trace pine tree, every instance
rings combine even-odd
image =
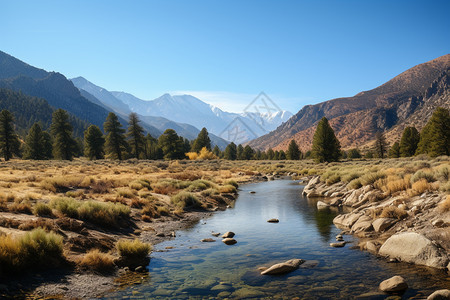
[[[23,157],[25,159],[41,160],[49,158],[45,156],[45,144],[44,135],[40,126],[38,123],[34,123],[25,139],[25,149]]]
[[[53,140],[51,136],[47,131],[43,131],[42,133],[43,137],[43,147],[44,159],[52,159],[53,157]]]
[[[2,110],[0,113],[0,151],[6,162],[7,161],[12,158],[13,154],[19,155],[20,142],[15,132],[14,127],[14,116],[7,110]]]
[[[424,153],[429,155],[430,157],[434,157],[442,155],[450,155],[450,117],[449,110],[441,107],[438,107],[435,111],[432,116],[423,129],[420,135],[420,139],[416,153],[420,154]]]
[[[237,149],[236,145],[232,142],[226,146],[224,153],[224,159],[231,160],[236,160],[237,158]]]
[[[217,146],[219,145],[215,145],[215,146],[212,151],[214,155],[218,157],[219,158],[220,158],[222,153],[221,152],[219,147]]]
[[[282,150],[279,151],[278,159],[281,160],[286,160],[286,153]]]
[[[400,147],[398,142],[395,142],[391,147],[389,151],[389,157],[392,158],[396,158],[400,157]]]
[[[375,137],[374,151],[377,157],[382,159],[384,158],[387,151],[387,143],[384,134],[380,132],[378,132]]]
[[[239,160],[243,160],[244,158],[243,151],[244,153],[244,148],[240,143],[237,147],[237,159]]]
[[[313,138],[312,153],[313,158],[318,162],[325,162],[338,161],[340,154],[340,144],[338,139],[337,139],[333,130],[329,124],[327,118],[323,117],[318,124]]]
[[[191,151],[193,152],[197,152],[197,153],[204,147],[205,147],[209,150],[211,150],[211,141],[207,130],[204,126],[200,132],[197,137],[194,141]]]
[[[91,125],[84,133],[84,152],[85,156],[91,160],[98,159],[104,159],[104,151],[105,139],[99,127],[95,125]]]
[[[114,113],[110,112],[108,115],[104,124],[104,130],[106,135],[105,144],[105,151],[107,156],[113,159],[123,160],[124,156],[124,152],[125,154],[128,146],[124,135],[125,131],[122,127],[121,123],[119,122],[118,118]]]
[[[72,132],[73,131],[72,126],[69,122],[69,115],[65,110],[61,109],[57,109],[52,116],[51,132],[53,136],[53,154],[55,158],[65,160],[72,160],[73,157],[77,149],[77,144],[73,137]]]
[[[274,160],[275,158],[275,154],[273,150],[274,149],[269,148],[267,152],[267,159],[270,160]]]
[[[290,160],[300,160],[301,155],[301,151],[300,151],[298,146],[296,142],[292,139],[288,147],[288,149],[286,155],[287,159]]]
[[[400,142],[399,146],[400,156],[403,157],[409,157],[414,155],[417,149],[418,144],[420,140],[420,136],[419,133],[415,127],[406,127],[403,132]]]
[[[174,129],[168,129],[159,137],[158,142],[159,147],[163,150],[164,159],[170,160],[175,159],[185,159],[185,154],[183,150],[183,143],[180,139]]]
[[[183,149],[182,151],[183,153],[187,153],[190,152],[191,148],[192,148],[191,146],[191,142],[186,138],[180,137],[180,141],[181,141],[183,145]]]
[[[254,154],[254,150],[248,145],[246,145],[243,150],[243,154],[242,155],[244,160],[250,160],[252,159]]]
[[[131,154],[134,158],[139,159],[144,153],[145,149],[145,143],[144,130],[142,126],[140,125],[140,121],[136,113],[131,113],[129,116],[129,125],[127,134],[128,140],[129,145],[131,149]]]

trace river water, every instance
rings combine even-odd
[[[143,284],[132,286],[110,294],[105,298],[133,298],[137,299],[160,298],[185,299],[214,298],[277,298],[282,299],[298,297],[300,299],[351,299],[362,295],[369,299],[384,299],[388,296],[378,292],[378,286],[380,282],[395,275],[402,275],[406,280],[410,287],[403,296],[404,299],[425,297],[437,289],[450,288],[450,280],[447,272],[401,263],[391,263],[368,253],[352,248],[352,244],[348,244],[343,248],[331,248],[329,242],[335,242],[335,236],[341,232],[333,225],[332,220],[340,212],[336,210],[326,209],[318,210],[314,200],[309,200],[301,195],[303,187],[293,180],[278,180],[267,182],[248,184],[241,187],[234,207],[221,212],[214,213],[212,217],[203,220],[191,228],[177,232],[177,238],[156,245],[148,267],[149,277]],[[259,274],[258,267],[267,266],[293,258],[299,258],[307,260],[297,271],[281,276],[263,276]],[[236,233],[237,244],[229,246],[221,242],[221,238],[216,238],[211,235],[211,231],[223,233],[230,230]],[[199,241],[204,238],[214,238],[216,242],[204,243]],[[352,241],[357,245],[357,239],[350,236],[344,236],[346,241]],[[267,223],[269,218],[278,218],[280,223]]]

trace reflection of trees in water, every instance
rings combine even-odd
[[[327,242],[331,237],[331,233],[333,224],[333,220],[340,212],[339,208],[333,207],[329,207],[320,209],[317,209],[317,203],[320,198],[310,199],[302,196],[298,204],[297,209],[304,217],[305,221],[311,224],[315,225],[323,241]]]
[[[331,231],[331,226],[333,226],[333,220],[339,213],[340,212],[336,209],[334,208],[330,208],[326,207],[328,208],[319,209],[315,208],[314,216],[316,223],[317,228],[320,234],[324,241],[328,241],[330,239]]]

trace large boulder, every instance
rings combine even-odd
[[[364,213],[347,213],[349,214],[344,214],[336,216],[333,220],[333,222],[338,228],[345,229],[350,229],[358,220],[363,214]]]
[[[343,200],[343,204],[347,206],[351,206],[359,201],[359,197],[363,192],[362,188],[358,189],[352,191],[350,195],[349,195]]]
[[[446,268],[449,260],[448,255],[430,240],[421,234],[413,232],[402,233],[396,234],[387,239],[385,243],[381,247],[379,251],[380,255],[420,265],[424,265],[437,268]]]
[[[351,228],[351,231],[355,233],[359,232],[363,232],[372,230],[372,223],[373,219],[369,216],[363,215],[357,220]]]
[[[261,272],[261,275],[276,275],[288,273],[293,271],[299,268],[300,265],[306,261],[302,259],[292,259],[285,262],[276,264]]]
[[[379,218],[372,222],[373,229],[377,232],[383,232],[388,229],[399,220],[392,218]]]
[[[400,293],[405,291],[408,287],[408,286],[404,278],[400,276],[394,276],[380,283],[379,288],[382,291],[388,293]]]
[[[438,290],[434,292],[429,296],[428,295],[427,300],[446,300],[450,299],[450,290],[448,289],[441,289],[443,290]]]

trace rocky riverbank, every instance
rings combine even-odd
[[[404,194],[389,195],[371,185],[363,186],[357,189],[349,189],[345,183],[340,182],[329,185],[321,181],[319,175],[305,179],[309,183],[304,187],[303,194],[312,199],[318,199],[318,209],[343,207],[346,212],[336,216],[333,222],[336,226],[343,230],[343,234],[352,234],[359,238],[359,248],[394,261],[401,261],[450,271],[450,211],[442,209],[442,203],[448,201],[448,195],[438,191],[428,191],[418,195],[409,197]]]

